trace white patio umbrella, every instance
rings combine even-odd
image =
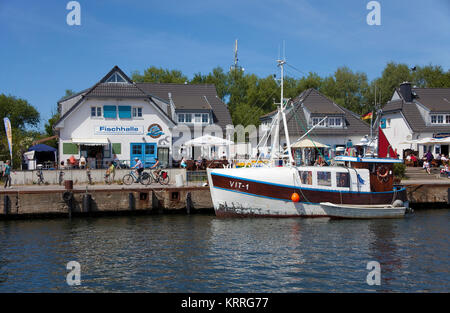
[[[432,144],[439,143],[438,139],[433,138],[429,137],[420,139],[412,140],[407,140],[400,143],[402,144]]]
[[[203,136],[202,136],[188,141],[184,143],[185,146],[204,147],[208,147],[208,154],[210,158],[211,156],[211,151],[210,147],[213,146],[229,146],[235,142],[232,142],[232,141],[218,137],[216,137],[208,134]]]
[[[307,139],[303,139],[290,146],[293,148],[328,148],[330,147],[326,145],[316,141],[306,138]]]
[[[203,146],[207,145],[212,146],[221,146],[233,144],[233,142],[229,140],[209,135],[205,135],[188,141],[183,144],[186,146]]]

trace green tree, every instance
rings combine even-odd
[[[183,75],[181,71],[177,70],[171,70],[160,68],[154,67],[156,66],[151,66],[145,70],[142,76],[138,71],[132,72],[132,80],[136,82],[164,83],[184,83],[188,81],[188,78],[184,75]]]
[[[56,109],[53,110],[52,117],[48,120],[44,126],[45,130],[45,135],[46,137],[50,137],[58,134],[57,133],[53,128],[56,123],[60,118],[60,112],[59,114],[58,104],[56,104]],[[62,100],[75,94],[74,90],[68,89],[66,91],[65,89],[65,94],[58,102]],[[46,144],[53,147],[57,148],[58,147],[58,143],[57,139],[53,139],[46,142],[44,143]]]
[[[0,117],[7,117],[10,119],[12,128],[38,127],[40,120],[40,115],[38,111],[24,99],[17,98],[11,95],[7,96],[4,94],[0,94]]]
[[[322,81],[321,91],[335,102],[340,105],[358,114],[361,114],[365,108],[361,105],[367,102],[366,96],[369,86],[366,74],[361,72],[355,73],[347,67],[341,67],[336,70],[333,76],[329,76]]]

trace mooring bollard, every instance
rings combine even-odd
[[[133,193],[129,193],[128,195],[129,201],[129,210],[133,211],[135,208],[135,202],[134,195]]]
[[[86,193],[86,194],[83,195],[83,212],[91,212],[91,195]]]
[[[5,215],[9,214],[10,210],[9,211],[10,205],[10,200],[8,195],[4,195],[4,213]]]
[[[188,215],[190,214],[191,210],[193,207],[192,201],[192,197],[190,192],[188,192],[186,196],[186,210]]]
[[[67,191],[63,193],[63,198],[64,202],[68,205],[68,210],[69,218],[73,217],[72,216],[73,206],[74,206],[73,193],[69,191]]]

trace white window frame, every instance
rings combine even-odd
[[[91,108],[90,117],[93,118],[97,119],[99,118],[103,118],[103,110],[102,106],[91,106]],[[95,108],[95,115],[92,115],[92,109]]]
[[[320,125],[316,126],[318,127],[326,127],[326,120],[322,121],[320,124],[318,123],[325,118],[321,117],[313,117],[311,118],[312,124],[312,126],[314,126],[318,124]]]
[[[132,118],[135,119],[143,119],[143,108],[141,107],[132,107]],[[138,114],[140,108],[141,115],[139,116]]]
[[[208,124],[209,122],[209,114],[207,113],[202,113],[201,120],[202,120],[202,124]],[[203,119],[206,115],[206,121],[203,121]]]
[[[443,114],[434,114],[430,116],[431,125],[432,124],[438,124],[436,125],[443,124],[448,124],[447,121],[447,116],[449,115]]]
[[[194,113],[194,123],[197,124],[202,124],[202,114],[200,113]],[[197,122],[197,118],[199,119]]]
[[[111,76],[110,75],[106,81],[106,83],[125,83],[127,82],[125,78],[117,72],[114,72]],[[119,77],[124,81],[117,81],[117,77]],[[108,81],[113,77],[114,77],[114,81]]]
[[[184,113],[185,117],[185,123],[192,123],[192,114],[190,113]],[[189,116],[189,120],[188,122],[188,118]]]
[[[185,123],[185,114],[183,113],[177,113],[177,122],[180,123]],[[182,118],[182,121],[180,121],[180,118]]]

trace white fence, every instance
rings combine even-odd
[[[12,185],[28,185],[37,184],[39,179],[37,175],[38,171],[35,170],[31,171],[11,171]],[[74,184],[87,184],[89,180],[88,181],[87,170],[73,169],[71,170],[63,170],[64,173],[63,180],[72,180]],[[59,184],[59,178],[60,170],[42,170],[44,179],[44,183],[53,184]],[[167,171],[170,179],[169,184],[175,183],[176,175],[181,174],[185,183],[187,180],[185,169],[172,168],[162,170]],[[105,183],[105,178],[104,178],[106,170],[102,169],[92,169],[90,172],[91,178],[93,183]],[[129,173],[131,169],[116,169],[114,181],[121,181],[123,176]]]

